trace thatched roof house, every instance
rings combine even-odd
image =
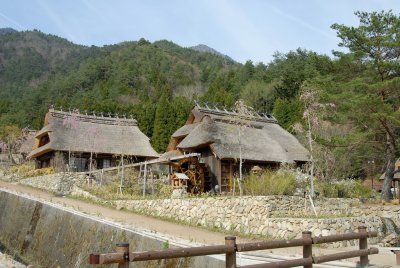
[[[237,165],[241,154],[246,170],[249,171],[254,165],[265,166],[276,166],[282,163],[289,163],[302,164],[309,161],[309,153],[299,142],[294,136],[279,126],[277,121],[273,116],[262,114],[242,115],[235,112],[222,109],[208,107],[197,103],[191,112],[185,125],[179,129],[172,135],[168,149],[168,153],[182,154],[185,152],[196,152],[202,154],[202,161],[208,164],[212,173],[215,175],[216,179],[214,183],[222,187],[222,190],[229,190],[232,178],[237,172]]]
[[[137,121],[133,119],[121,118],[108,116],[84,115],[77,112],[66,112],[50,109],[45,118],[44,126],[36,135],[34,149],[28,156],[37,160],[39,167],[54,166],[56,161],[55,158],[57,152],[62,152],[64,160],[73,155],[73,163],[68,163],[75,166],[75,170],[82,171],[88,168],[87,160],[91,157],[95,159],[97,168],[103,168],[115,165],[114,156],[134,157],[135,162],[158,157],[158,155],[150,145],[149,138],[140,131],[137,125]]]

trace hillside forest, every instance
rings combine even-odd
[[[230,109],[239,98],[259,112],[273,114],[284,128],[295,135],[309,149],[315,166],[314,175],[323,180],[340,180],[385,175],[383,198],[388,200],[395,159],[399,157],[400,117],[400,16],[390,11],[375,12],[355,12],[360,24],[356,28],[334,23],[330,31],[335,31],[345,52],[333,51],[333,56],[321,55],[303,48],[287,52],[277,52],[270,63],[255,63],[251,61],[241,64],[203,45],[191,48],[184,48],[170,41],[163,40],[152,43],[144,39],[100,47],[77,45],[57,36],[45,34],[37,30],[21,32],[8,28],[0,30],[0,140],[6,141],[11,136],[16,137],[21,128],[38,129],[42,127],[44,115],[52,105],[57,109],[109,113],[121,116],[132,116],[137,119],[141,130],[150,138],[153,146],[160,153],[166,149],[171,134],[185,123],[194,100],[200,100]]]

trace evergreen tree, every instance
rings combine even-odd
[[[155,114],[153,135],[152,138],[152,144],[155,150],[159,152],[165,152],[169,142],[172,132],[171,130],[175,120],[172,107],[165,93],[159,99],[157,103]]]
[[[352,53],[363,59],[365,64],[368,68],[365,74],[365,79],[370,86],[363,86],[361,92],[353,91],[353,95],[350,100],[343,101],[351,101],[357,112],[356,117],[353,123],[359,127],[359,131],[367,131],[374,135],[368,136],[378,143],[382,143],[385,147],[386,152],[385,159],[386,157],[385,178],[382,193],[382,198],[386,200],[390,200],[391,194],[390,189],[393,176],[395,159],[398,151],[400,116],[399,104],[400,54],[400,16],[393,14],[391,11],[387,12],[382,11],[369,13],[365,12],[355,12],[360,21],[359,27],[350,27],[343,25],[336,24],[332,25],[333,29],[337,30],[338,37],[343,41],[338,45],[348,47]],[[350,114],[348,118],[352,118],[354,115]]]

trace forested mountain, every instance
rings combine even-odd
[[[112,46],[96,47],[88,47],[76,45],[64,39],[36,31],[19,32],[6,30],[0,37],[0,80],[1,84],[0,99],[0,125],[13,124],[21,127],[26,126],[37,129],[41,127],[44,115],[51,105],[71,109],[123,114],[133,114],[138,120],[141,128],[148,136],[153,138],[153,143],[158,150],[165,150],[171,132],[184,123],[194,98],[200,98],[220,77],[224,77],[230,72],[235,72],[240,69],[241,65],[227,58],[182,47],[164,40],[151,43],[143,39],[136,42],[126,42]],[[232,105],[234,98],[221,96],[226,104]]]
[[[221,55],[185,48],[166,40],[151,43],[145,39],[101,47],[87,47],[76,45],[64,39],[34,31],[22,32],[5,31],[0,36],[0,125],[30,126],[37,129],[41,128],[43,117],[50,105],[71,109],[108,112],[122,114],[133,114],[138,120],[140,129],[150,137],[154,148],[160,152],[165,150],[171,134],[186,121],[194,98],[232,108],[236,100],[243,99],[245,103],[260,112],[272,113],[283,127],[296,134],[303,143],[309,147],[314,161],[313,170],[317,177],[327,180],[364,177],[386,172],[385,187],[390,187],[389,177],[393,175],[394,160],[399,156],[400,114],[400,15],[382,11],[369,13],[356,12],[361,24],[356,28],[337,24],[331,26],[342,41],[339,45],[349,49],[349,53],[335,52],[333,58],[303,49],[282,53],[276,53],[271,63],[254,65],[250,60],[243,65]]]

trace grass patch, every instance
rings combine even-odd
[[[7,175],[13,174],[21,178],[38,177],[36,176],[50,175],[55,173],[54,169],[50,167],[50,168],[35,169],[35,168],[34,164],[30,163],[25,163],[27,164],[18,165],[14,165],[6,168],[2,168],[2,170],[6,176]]]
[[[277,195],[292,195],[295,191],[296,187],[296,183],[295,174],[284,171],[276,171],[264,170],[261,174],[257,175],[252,174],[244,180],[244,193],[248,195],[258,196]]]
[[[316,187],[319,191],[324,197],[333,198],[371,198],[375,197],[376,193],[369,187],[363,185],[361,181],[357,180],[345,180],[341,181],[331,182],[316,181]]]

